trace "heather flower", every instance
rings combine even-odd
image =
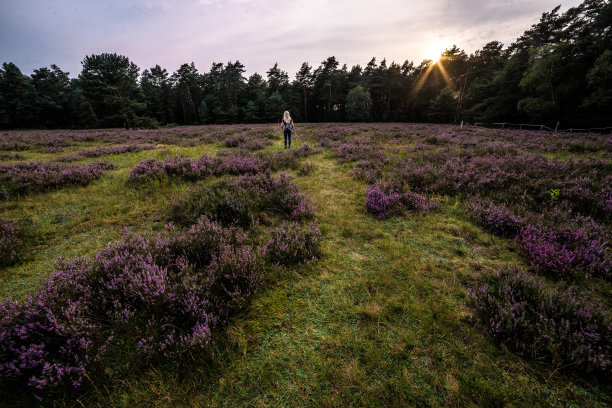
[[[247,142],[247,138],[243,135],[241,134],[237,134],[239,135],[234,135],[227,138],[226,138],[224,142],[226,147],[232,148],[234,147],[238,147],[243,144]]]
[[[114,165],[106,161],[95,162],[84,165],[70,165],[62,163],[52,162],[19,162],[12,164],[0,164],[0,191],[3,191],[4,198],[11,198],[16,195],[43,191],[49,189],[54,189],[61,188],[68,185],[86,185],[93,181],[102,177],[106,170],[114,169]]]
[[[437,208],[437,205],[423,196],[411,191],[402,193],[400,189],[392,184],[376,184],[366,188],[366,210],[381,219],[386,218],[392,215],[397,215],[406,210],[412,210],[426,213]]]
[[[317,260],[320,253],[320,244],[321,234],[319,229],[315,223],[312,223],[306,228],[295,222],[284,222],[279,227],[275,228],[271,231],[271,236],[266,245],[266,251],[270,259],[274,262],[285,265],[299,264],[311,262]]]
[[[141,183],[149,180],[162,179],[167,176],[171,176],[192,181],[205,178],[212,173],[213,160],[208,155],[204,155],[195,160],[186,157],[172,156],[167,157],[164,161],[160,162],[154,159],[147,159],[132,168],[128,177],[128,182],[135,183]]]
[[[172,202],[170,210],[171,217],[174,221],[184,225],[189,225],[195,223],[200,217],[204,215],[226,226],[233,225],[238,225],[245,228],[249,227],[253,219],[253,212],[255,205],[248,193],[244,188],[239,185],[220,182],[210,186],[202,185],[198,185],[187,190],[185,194]]]
[[[515,237],[524,224],[523,220],[515,215],[504,206],[495,204],[490,200],[474,198],[470,200],[470,206],[472,218],[481,225],[492,231],[502,236]]]
[[[545,272],[562,275],[584,274],[588,276],[599,276],[609,280],[612,276],[610,252],[608,246],[609,239],[607,234],[602,228],[589,228],[588,219],[586,219],[583,226],[577,230],[568,230],[560,232],[556,232],[549,228],[541,226],[527,225],[520,230],[515,239],[523,250],[533,266]]]
[[[39,396],[57,388],[74,389],[81,387],[85,375],[95,373],[100,363],[112,357],[112,350],[122,344],[135,353],[135,358],[147,361],[172,358],[178,362],[184,354],[209,353],[213,332],[222,326],[233,313],[243,308],[260,283],[262,260],[261,252],[246,244],[246,234],[238,228],[226,228],[205,218],[201,219],[185,233],[171,227],[152,237],[128,235],[121,241],[107,247],[90,259],[77,258],[71,261],[59,261],[55,270],[40,290],[21,303],[8,299],[0,304],[0,379],[38,391]]]
[[[217,175],[227,174],[234,175],[251,174],[266,170],[267,164],[257,157],[251,156],[233,155],[222,157],[216,157],[214,168],[213,172]]]
[[[252,175],[246,175],[240,178],[236,182],[237,185],[255,194],[251,196],[255,206],[260,210],[275,211],[294,219],[308,219],[314,216],[315,207],[308,195],[298,192],[298,187],[287,173],[282,172],[277,180],[267,173],[259,173]]]
[[[518,269],[507,269],[499,272],[498,276],[491,279],[489,283],[479,288],[470,290],[470,294],[474,301],[488,332],[520,355],[525,357],[539,360],[543,359],[557,366],[569,366],[587,371],[609,372],[611,368],[612,342],[612,323],[603,310],[590,304],[588,295],[573,288],[558,290],[546,287],[544,281]]]
[[[21,231],[20,231],[16,222],[10,219],[7,219],[0,216],[0,265],[10,265],[19,261],[20,257],[21,248],[23,244]]]

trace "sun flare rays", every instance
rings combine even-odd
[[[433,70],[437,67],[443,79],[448,86],[451,87],[451,80],[442,62],[444,57],[442,55],[438,60],[429,65],[418,81],[413,90],[413,94],[418,93]]]

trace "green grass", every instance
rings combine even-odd
[[[170,363],[92,387],[92,391],[71,405],[128,407],[235,407],[460,406],[543,406],[604,406],[610,403],[610,387],[564,374],[546,365],[521,360],[488,337],[474,315],[465,290],[486,274],[493,273],[502,266],[525,264],[512,241],[492,236],[469,221],[462,203],[455,198],[437,197],[441,209],[429,214],[413,214],[381,221],[365,213],[365,184],[350,177],[351,164],[339,165],[325,152],[309,158],[315,168],[311,174],[295,177],[302,190],[311,196],[317,207],[316,215],[324,236],[321,261],[293,269],[271,269],[247,311],[232,321],[211,362],[195,361],[187,370],[177,371]],[[1,295],[22,297],[36,287],[40,278],[48,275],[53,258],[93,254],[111,240],[119,237],[123,225],[139,231],[164,224],[164,211],[173,196],[181,193],[188,184],[169,181],[143,189],[126,188],[125,179],[130,168],[145,157],[163,158],[167,153],[195,155],[219,151],[221,144],[188,148],[169,146],[146,152],[109,157],[118,169],[89,186],[24,197],[17,205],[5,204],[2,210],[10,216],[30,218],[39,231],[25,263],[0,271]],[[278,141],[266,150],[280,149],[283,141]]]

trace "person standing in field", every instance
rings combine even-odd
[[[283,116],[281,128],[283,130],[284,134],[284,140],[285,148],[290,148],[291,146],[291,140],[292,130],[294,126],[294,123],[288,111],[285,111]]]

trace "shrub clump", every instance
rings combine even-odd
[[[521,230],[525,223],[523,220],[515,215],[503,205],[496,205],[491,200],[474,198],[470,202],[471,217],[480,225],[499,235],[509,237],[515,237],[517,233]]]
[[[596,223],[588,217],[579,217],[582,221],[578,229],[564,228],[559,231],[540,225],[528,225],[522,228],[514,239],[520,245],[533,266],[545,272],[554,274],[567,275],[582,274],[586,276],[597,276],[608,280],[612,279],[612,267],[610,253],[608,245],[609,241],[609,236],[606,229]]]
[[[154,159],[147,159],[132,168],[128,177],[128,182],[135,184],[142,183],[152,180],[160,180],[167,176],[172,176],[183,179],[192,181],[204,178],[213,172],[213,161],[208,155],[204,155],[195,160],[185,157],[176,156],[168,157],[163,161],[158,161]]]
[[[469,292],[489,333],[522,356],[539,360],[543,359],[555,365],[575,367],[585,371],[609,372],[611,367],[612,337],[612,323],[603,310],[595,307],[587,302],[588,295],[570,287],[565,290],[557,290],[546,288],[542,279],[537,278],[522,270],[510,268],[502,271],[486,285]]]
[[[299,168],[300,164],[298,157],[290,153],[286,149],[286,151],[261,154],[260,156],[262,160],[266,162],[269,168],[273,171],[283,170],[290,169],[296,170]]]
[[[8,299],[0,304],[0,376],[4,387],[25,387],[44,397],[46,392],[80,388],[85,376],[100,370],[102,361],[112,360],[120,349],[135,357],[129,364],[172,358],[180,362],[182,356],[198,354],[209,355],[213,333],[221,327],[233,313],[242,308],[257,288],[261,278],[262,252],[248,244],[246,234],[239,228],[226,228],[203,217],[185,233],[169,227],[163,232],[149,238],[130,234],[120,242],[109,246],[90,259],[78,258],[72,261],[59,261],[54,272],[39,291],[21,303]]]
[[[302,163],[297,173],[301,176],[306,176],[314,172],[315,168],[314,164],[310,161],[305,161],[307,162]]]
[[[0,266],[11,265],[19,261],[22,242],[22,238],[21,233],[15,221],[0,216]]]
[[[168,157],[163,161],[158,161],[154,159],[147,159],[132,168],[128,177],[128,182],[136,184],[145,182],[154,179],[162,179],[167,176],[193,181],[202,179],[212,174],[219,176],[224,174],[237,175],[255,173],[266,170],[267,166],[261,159],[252,156],[236,154],[230,154],[221,156],[211,157],[205,154],[197,159],[176,156]]]
[[[114,165],[106,161],[102,161],[81,165],[71,165],[63,163],[51,162],[19,162],[12,164],[0,164],[0,198],[8,199],[18,194],[22,194],[60,188],[70,185],[86,185],[93,181],[102,177],[106,170],[115,169]]]
[[[174,221],[183,225],[189,225],[193,224],[203,215],[225,226],[236,225],[247,229],[251,224],[253,220],[253,214],[254,204],[250,196],[246,190],[240,186],[222,181],[209,186],[199,184],[193,188],[189,189],[186,194],[172,202],[170,209],[171,219]]]
[[[271,231],[271,236],[266,245],[266,251],[271,261],[283,265],[290,265],[299,264],[316,261],[320,253],[320,244],[321,234],[319,228],[315,223],[311,223],[308,227],[304,227],[295,222],[283,222],[279,227],[275,228]]]
[[[251,139],[242,144],[240,147],[250,151],[254,151],[263,149],[265,147],[273,144],[274,142],[272,140],[268,139]]]
[[[298,187],[287,173],[282,172],[277,180],[268,173],[259,173],[240,177],[236,182],[237,185],[251,192],[251,197],[258,210],[263,211],[273,211],[290,217],[293,219],[306,219],[314,217],[315,208],[310,199],[306,194],[299,192]]]
[[[252,174],[267,170],[267,164],[259,158],[254,156],[248,155],[233,154],[231,155],[215,157],[214,164],[214,174],[218,176],[224,174],[235,175]]]
[[[437,208],[436,204],[425,197],[411,191],[401,193],[401,189],[390,183],[384,184],[377,183],[366,188],[366,207],[367,211],[381,219],[387,218],[392,215],[397,215],[407,210],[412,210],[426,213]]]
[[[303,143],[301,146],[296,149],[292,150],[291,151],[291,155],[297,158],[301,158],[310,156],[321,152],[323,150],[320,148],[315,148],[311,147],[308,143]]]
[[[226,147],[231,148],[239,147],[241,145],[247,142],[247,138],[242,134],[238,134],[229,137],[224,140],[224,143]]]

